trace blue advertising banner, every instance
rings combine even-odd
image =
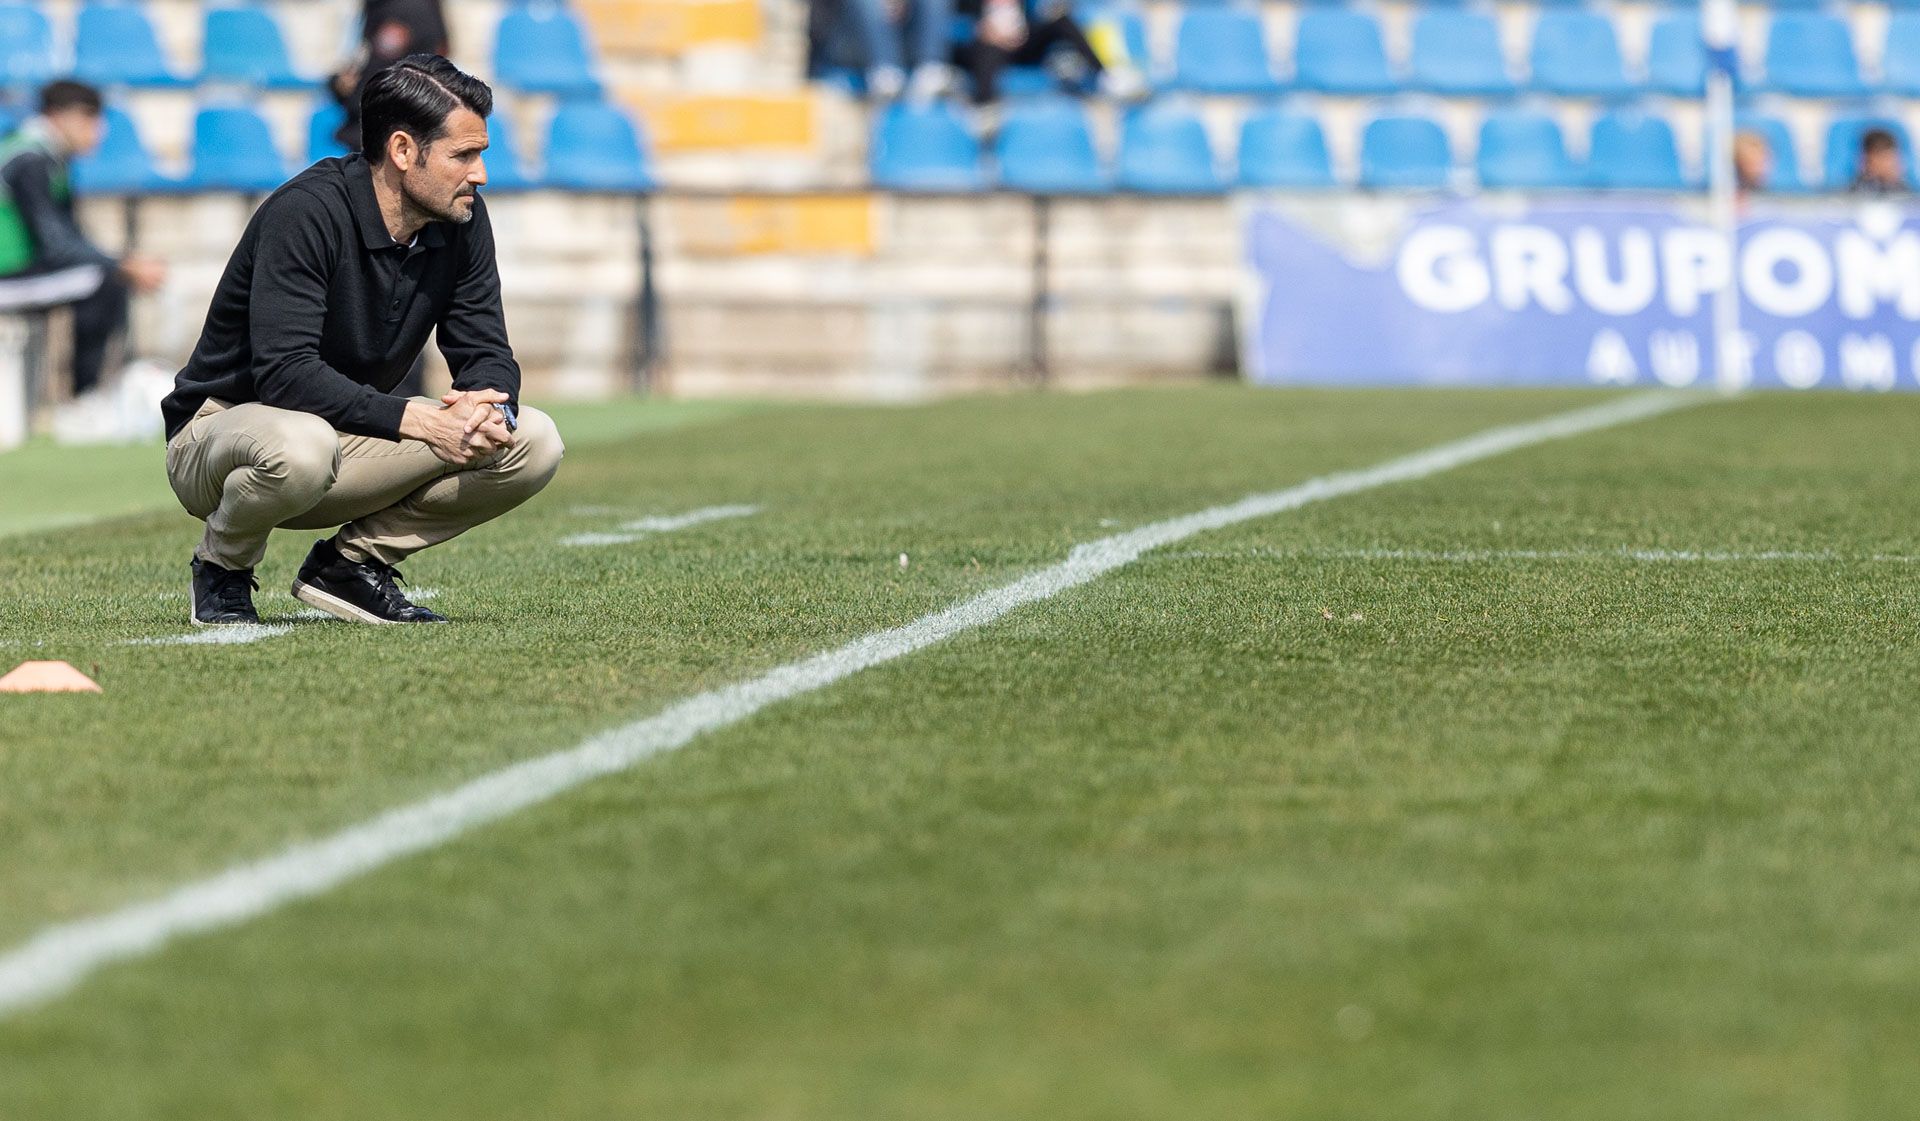
[[[1591,198],[1527,202],[1487,198],[1421,204],[1385,199],[1257,203],[1248,217],[1249,253],[1256,282],[1244,364],[1254,380],[1269,383],[1523,385],[1709,385],[1717,380],[1709,309],[1715,293],[1733,279],[1741,294],[1741,335],[1727,342],[1729,383],[1733,386],[1920,390],[1920,212],[1888,203],[1828,204],[1747,214],[1733,261],[1692,200],[1616,202]]]

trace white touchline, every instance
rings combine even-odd
[[[289,624],[235,624],[211,627],[181,635],[130,640],[122,644],[130,646],[176,646],[249,644],[289,634],[295,629]],[[316,610],[301,610],[291,617],[303,621],[336,621],[335,617]],[[441,594],[438,588],[421,588],[407,593],[409,599],[415,603],[429,601]]]
[[[583,533],[561,539],[560,544],[568,546],[596,546],[630,544],[650,535],[675,531],[714,521],[751,516],[759,512],[761,507],[749,505],[725,505],[699,509],[678,515],[644,517],[623,523],[617,532]]]
[[[249,644],[285,635],[292,631],[292,626],[277,624],[232,624],[205,628],[197,631],[175,636],[132,640],[124,645],[139,646],[176,646]]]
[[[890,630],[876,632],[748,680],[682,700],[656,714],[590,738],[575,747],[514,764],[424,800],[396,808],[361,824],[182,886],[161,897],[103,914],[48,927],[0,957],[0,1017],[59,996],[107,964],[150,954],[180,936],[238,924],[297,900],[311,897],[408,855],[427,850],[602,776],[626,770],[649,757],[681,747],[702,734],[737,723],[782,700],[821,689],[862,670],[903,657],[962,632],[991,623],[1023,605],[1045,600],[1132,562],[1148,551],[1205,532],[1326,500],[1437,474],[1501,454],[1662,414],[1707,399],[1689,394],[1653,392],[1490,431],[1366,468],[1316,478],[1286,489],[1150,524],[1075,547],[1067,559],[951,607]]]
[[[1868,563],[1905,564],[1920,563],[1920,554],[1849,554],[1821,551],[1765,550],[1761,551],[1691,550],[1622,547],[1613,549],[1501,550],[1435,550],[1392,548],[1320,548],[1278,549],[1257,547],[1243,550],[1188,550],[1160,554],[1167,559],[1307,559],[1401,561],[1466,564],[1511,561],[1559,561],[1582,560],[1658,563]]]

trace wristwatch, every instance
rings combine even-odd
[[[512,405],[504,403],[493,403],[493,407],[500,413],[509,431],[513,432],[517,431],[517,412]]]

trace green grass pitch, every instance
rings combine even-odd
[[[1920,1033],[1920,735],[1918,398],[1767,395],[1712,403],[1196,537],[981,629],[778,706],[662,757],[269,916],[106,968],[68,995],[0,1020],[0,1119],[239,1119],[1230,1119],[1803,1121],[1916,1117],[1913,1050]],[[649,406],[556,410],[572,448],[556,485],[520,513],[415,559],[406,572],[458,626],[408,630],[298,620],[286,587],[311,535],[279,534],[263,570],[262,613],[291,633],[233,647],[130,644],[186,633],[185,566],[199,527],[169,502],[152,448],[102,454],[40,447],[0,457],[0,663],[60,657],[98,675],[103,696],[0,698],[0,954],[54,923],[102,913],[648,714],[684,697],[921,616],[1065,557],[1077,542],[1604,399],[1581,392],[1262,391],[1228,389],[969,399],[916,408]],[[631,518],[733,503],[761,512],[603,548],[555,545]]]

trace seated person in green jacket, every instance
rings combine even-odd
[[[0,142],[0,312],[43,310],[64,305],[73,307],[73,391],[80,395],[97,386],[110,341],[125,329],[130,288],[144,293],[158,288],[165,278],[164,264],[132,255],[116,260],[91,243],[76,222],[69,170],[70,160],[96,150],[104,132],[101,95],[95,88],[76,82],[58,80],[42,89],[38,114]]]

